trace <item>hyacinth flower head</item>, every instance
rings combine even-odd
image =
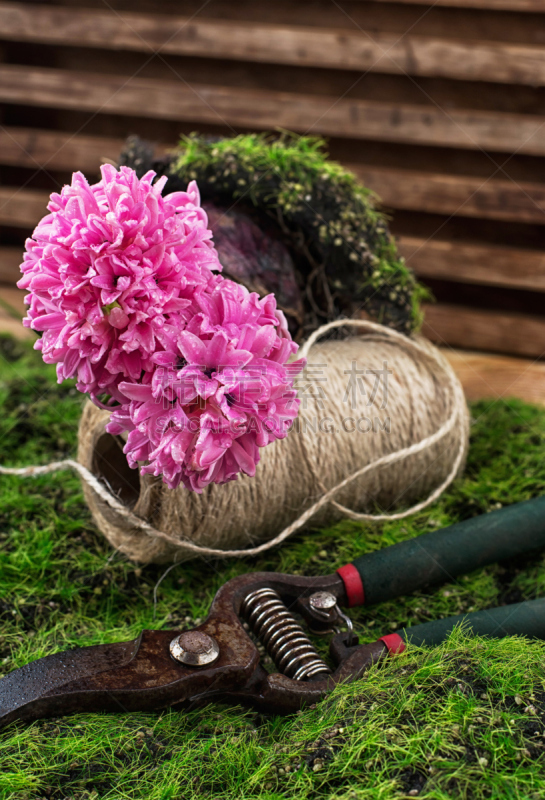
[[[286,435],[299,407],[293,382],[305,361],[288,362],[297,349],[273,295],[263,297],[218,274],[221,268],[195,182],[189,184],[187,191],[161,196],[166,177],[153,184],[153,171],[139,179],[132,169],[103,166],[101,182],[91,186],[80,173],[74,174],[72,184],[50,198],[49,211],[27,242],[19,287],[28,290],[26,326],[43,333],[35,345],[47,363],[56,363],[59,382],[75,376],[78,390],[88,393],[95,404],[112,410],[106,429],[113,434],[127,434],[124,450],[130,466],[162,478],[171,489],[181,484],[197,493],[210,483],[226,483],[242,473],[254,475],[261,448]]]
[[[208,284],[214,270],[221,270],[195,182],[190,183],[186,191],[161,196],[166,177],[153,184],[154,172],[148,172],[140,181],[132,169],[106,165],[101,168],[102,180],[91,186],[81,173],[74,173],[71,185],[52,195],[48,208],[50,213],[42,219],[27,242],[19,287],[29,291],[26,326],[43,333],[36,345],[47,363],[56,363],[59,381],[76,376],[78,389],[95,399],[103,393],[122,401],[117,390],[119,380],[136,379],[149,367],[151,355],[168,339],[168,320],[191,306],[195,290]]]
[[[125,452],[131,467],[145,461],[142,472],[161,476],[172,489],[181,483],[199,493],[209,483],[223,483],[235,479],[240,471],[254,476],[261,448],[279,438],[284,438],[298,412],[299,402],[292,382],[305,363],[301,360],[288,364],[288,359],[298,348],[289,336],[282,313],[276,310],[274,296],[262,298],[228,279],[216,278],[208,288],[196,294],[196,302],[201,309],[178,335],[174,346],[153,356],[156,367],[137,383],[122,382],[119,388],[131,401],[113,411],[107,430],[115,435],[129,430]]]

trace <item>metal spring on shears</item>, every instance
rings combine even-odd
[[[332,672],[319,656],[301,627],[290,613],[276,592],[268,587],[252,591],[243,602],[241,610],[251,629],[262,644],[280,672],[287,676],[296,680],[307,680],[316,675]]]

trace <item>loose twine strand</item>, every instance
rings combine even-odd
[[[197,545],[186,538],[179,538],[158,529],[132,512],[86,467],[73,459],[52,462],[46,465],[15,468],[0,466],[0,474],[24,477],[35,477],[69,469],[73,469],[101,500],[122,516],[127,523],[151,537],[161,539],[174,546],[202,556],[235,557],[253,556],[263,553],[281,543],[302,527],[326,504],[331,503],[346,516],[354,520],[379,521],[403,519],[422,510],[434,502],[452,482],[457,474],[465,454],[464,419],[466,412],[465,400],[461,386],[451,371],[446,371],[442,357],[435,349],[423,347],[416,341],[382,325],[362,320],[337,320],[324,325],[314,332],[300,349],[299,357],[307,357],[313,344],[331,330],[346,326],[363,328],[398,343],[403,349],[416,353],[436,366],[448,376],[448,386],[452,397],[451,411],[446,421],[432,434],[409,446],[378,458],[362,467],[328,490],[324,488],[320,478],[316,475],[317,482],[323,489],[323,495],[303,513],[275,537],[252,548],[227,550]],[[408,458],[429,448],[449,434],[457,425],[459,429],[459,444],[456,457],[447,476],[440,485],[431,492],[427,498],[400,512],[377,514],[359,513],[336,502],[333,498],[352,482],[371,472]]]

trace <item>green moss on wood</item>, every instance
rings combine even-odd
[[[229,205],[250,205],[272,217],[299,256],[298,266],[310,291],[323,296],[315,326],[328,318],[362,310],[374,319],[405,332],[413,331],[420,323],[420,302],[425,293],[397,251],[395,243],[388,230],[386,216],[378,209],[375,195],[339,164],[329,159],[322,138],[284,133],[280,136],[254,133],[220,139],[194,134],[182,138],[178,152],[169,158],[151,163],[145,147],[137,140],[130,140],[121,161],[143,172],[149,166],[169,176],[165,192],[184,189],[190,180],[197,180],[203,198]],[[321,282],[325,275],[326,288]]]

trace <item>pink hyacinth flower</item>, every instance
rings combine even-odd
[[[98,395],[107,394],[122,402],[118,387],[122,380],[136,381],[151,365],[150,357],[158,350],[168,346],[173,333],[171,320],[190,308],[196,291],[205,287],[212,277],[212,270],[221,271],[195,181],[189,184],[187,191],[161,196],[166,177],[152,183],[155,173],[149,172],[140,180],[130,168],[101,167],[102,180],[91,186],[81,173],[74,173],[71,185],[52,195],[48,208],[50,212],[38,225],[27,243],[19,287],[28,290],[26,301],[29,307],[24,324],[43,334],[35,345],[47,363],[56,363],[59,381],[76,376],[78,390],[89,393],[96,402]]]
[[[286,363],[298,347],[289,337],[283,316],[276,311],[274,298],[269,296],[260,300],[258,295],[229,280],[215,277],[208,288],[196,293],[195,304],[197,311],[177,337],[175,347],[155,354],[152,358],[156,368],[139,383],[121,382],[120,389],[130,402],[113,411],[107,430],[114,434],[129,431],[124,451],[132,467],[143,461],[142,473],[161,475],[169,487],[174,488],[180,484],[199,493],[210,483],[223,483],[236,479],[240,472],[253,476],[260,457],[260,449],[276,439],[285,437],[298,411],[299,404],[293,384],[295,376],[304,366],[304,360]]]
[[[218,274],[221,268],[195,182],[190,183],[187,191],[161,196],[166,177],[153,184],[153,171],[139,179],[132,169],[103,166],[101,181],[91,186],[79,172],[73,175],[72,184],[50,198],[49,211],[27,242],[19,287],[28,290],[26,326],[43,333],[36,345],[47,363],[57,363],[58,382],[75,376],[78,390],[88,393],[98,406],[104,394],[112,411],[107,430],[113,434],[128,433],[125,451],[130,466],[161,477],[171,489],[181,484],[199,493],[211,482],[222,483],[236,479],[240,473],[254,476],[261,448],[286,435],[299,409],[293,382],[304,361],[288,362],[297,349],[273,295],[262,298]]]

